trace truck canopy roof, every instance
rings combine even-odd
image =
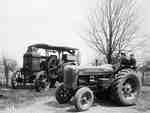
[[[40,43],[42,44],[35,44],[28,46],[30,47],[28,48],[33,47],[44,49],[53,50],[64,51],[77,50],[79,49],[70,47],[62,46],[53,46],[48,44],[44,44]]]

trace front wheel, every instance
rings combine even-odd
[[[74,98],[75,106],[76,107],[78,111],[84,111],[91,107],[93,103],[94,99],[94,96],[92,91],[87,87],[82,87],[84,88],[81,88],[78,90],[77,91]]]
[[[73,95],[73,90],[71,89],[66,88],[65,89],[64,84],[60,85],[56,90],[56,94],[55,92],[56,97],[56,101],[57,99],[58,103],[63,104],[67,103],[68,102],[69,102]]]

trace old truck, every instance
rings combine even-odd
[[[19,70],[16,71],[13,75],[11,81],[13,89],[14,88],[23,87],[26,85],[30,85],[30,84],[35,86],[36,91],[40,91],[46,88],[54,86],[56,81],[63,82],[63,73],[64,65],[79,65],[79,53],[78,49],[69,47],[59,46],[54,46],[46,44],[42,44],[38,43],[40,44],[35,44],[28,46],[27,50],[24,55],[23,58],[23,67]]]
[[[91,107],[94,100],[94,98],[99,96],[104,92],[106,92],[111,100],[120,105],[131,105],[136,104],[136,102],[138,98],[140,93],[141,85],[140,73],[136,70],[129,67],[116,71],[116,69],[112,66],[114,65],[106,64],[105,65],[97,66],[66,66],[64,70],[64,82],[57,88],[55,96],[56,96],[56,100],[61,104],[67,103],[68,101],[73,100],[73,102],[78,111],[82,111],[86,110]]]

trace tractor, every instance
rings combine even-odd
[[[54,87],[56,82],[63,82],[63,74],[64,66],[67,65],[79,65],[79,53],[78,49],[69,47],[58,46],[54,46],[46,44],[34,44],[29,46],[23,57],[23,68],[22,68],[14,73],[11,79],[11,83],[13,88],[17,88],[22,87],[29,85],[33,85],[35,87],[36,91],[40,91],[45,90],[45,89],[50,87]]]
[[[130,67],[129,66],[125,68],[119,68],[119,71],[114,65],[108,64],[103,64],[105,65],[97,66],[66,66],[64,70],[64,81],[56,90],[55,96],[58,103],[63,104],[64,104],[72,100],[75,107],[78,111],[82,111],[86,110],[91,107],[93,103],[95,98],[97,99],[105,92],[109,98],[111,100],[115,103],[119,105],[127,106],[128,105],[135,105],[140,94],[141,86],[141,79],[140,77],[141,75],[137,70]]]

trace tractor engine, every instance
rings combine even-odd
[[[77,70],[75,65],[70,66],[72,65],[67,65],[66,67],[65,65],[64,72],[64,86],[71,89],[72,87],[73,89],[77,88],[77,78],[78,80],[77,71],[79,70]]]

